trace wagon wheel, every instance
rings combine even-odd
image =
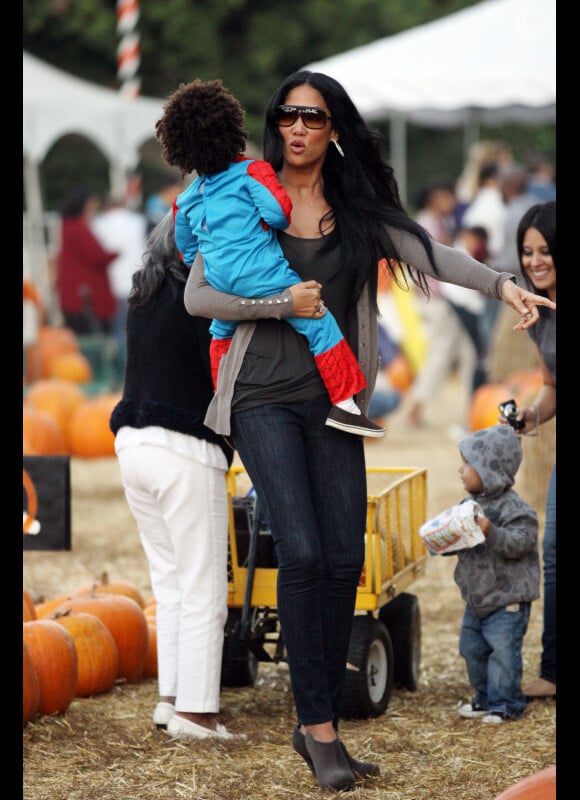
[[[255,686],[257,678],[259,665],[257,657],[250,650],[246,641],[240,639],[241,609],[228,609],[228,616],[225,629],[222,663],[221,682],[222,687],[232,687]]]
[[[406,593],[401,593],[380,609],[379,618],[387,627],[392,641],[394,656],[394,683],[412,691],[417,691],[419,683],[421,656],[421,618],[418,598],[414,594]]]
[[[349,719],[376,717],[384,713],[388,705],[392,691],[394,678],[393,669],[394,664],[392,644],[388,630],[384,624],[370,615],[354,616],[341,707],[341,718]]]

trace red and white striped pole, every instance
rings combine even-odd
[[[137,74],[140,64],[140,35],[135,31],[139,17],[139,0],[117,0],[117,31],[120,38],[117,53],[117,75],[120,85],[120,94],[127,99],[133,99],[140,95],[140,80]]]

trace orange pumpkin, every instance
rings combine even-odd
[[[49,377],[62,380],[71,381],[78,384],[90,383],[93,379],[93,371],[90,363],[86,356],[79,352],[71,352],[57,355],[50,362],[48,368]]]
[[[23,621],[29,621],[37,618],[36,616],[36,612],[34,603],[30,594],[26,589],[23,589]]]
[[[505,381],[510,390],[510,397],[514,397],[519,407],[523,407],[532,404],[543,384],[543,377],[541,369],[522,370],[516,371],[510,374]]]
[[[523,779],[496,796],[495,800],[556,800],[556,766],[550,766]]]
[[[143,674],[143,678],[158,678],[157,648],[157,642],[156,625],[154,621],[148,620],[148,646],[146,662]]]
[[[70,449],[69,438],[69,430],[70,422],[77,408],[88,400],[87,396],[79,385],[71,381],[57,378],[49,378],[39,380],[32,384],[25,397],[24,404],[27,408],[32,408],[50,415],[57,424],[61,433],[67,453]]]
[[[70,598],[70,595],[61,595],[35,604],[36,619],[44,619],[49,618],[58,607],[64,602]]]
[[[511,398],[510,389],[505,383],[499,382],[491,382],[479,386],[472,395],[470,406],[469,421],[471,431],[475,431],[498,424],[500,414],[498,408],[498,404]]]
[[[111,457],[115,455],[114,444],[114,436],[109,427],[109,421],[112,410],[120,398],[120,395],[108,395],[89,399],[76,410],[70,422],[69,431],[69,438],[71,455],[83,458]]]
[[[64,713],[68,708],[75,695],[78,665],[77,654],[74,642],[69,632],[53,620],[39,619],[23,623],[23,639],[27,647],[39,681],[40,697],[38,711],[42,714]]]
[[[111,581],[107,572],[103,572],[95,581],[82,584],[73,591],[73,595],[84,594],[90,594],[91,592],[100,593],[119,594],[129,597],[134,600],[141,608],[145,608],[145,601],[141,593],[134,582],[127,580],[120,579]]]
[[[26,644],[23,640],[23,725],[26,725],[35,716],[39,709],[40,699],[40,689],[38,677],[28,649]]]
[[[63,436],[57,423],[50,415],[31,406],[23,405],[23,455],[66,455],[67,451]]]
[[[71,329],[64,327],[43,326],[39,329],[37,341],[27,349],[26,366],[26,380],[30,382],[49,377],[50,365],[54,357],[63,353],[78,352],[79,348],[76,336]]]
[[[33,282],[29,279],[23,277],[23,301],[26,300],[31,301],[35,305],[40,308],[42,305],[41,298],[37,288]]]
[[[144,608],[144,613],[148,621],[155,623],[156,621],[157,605],[155,601],[151,602],[147,602]]]
[[[67,611],[83,612],[97,616],[109,629],[117,646],[119,657],[117,678],[124,678],[130,683],[136,683],[141,679],[145,666],[148,644],[148,635],[147,622],[142,608],[131,598],[118,594],[92,593],[88,595],[78,595],[70,597],[56,609],[55,613]]]
[[[107,692],[111,689],[117,676],[119,662],[118,649],[112,634],[103,621],[94,615],[83,612],[66,611],[62,613],[54,612],[53,620],[67,630],[73,638],[77,653],[78,665],[77,679],[75,693],[75,697],[86,697]]]
[[[406,392],[412,385],[414,378],[413,370],[406,356],[402,353],[397,353],[385,368],[385,371],[393,388],[402,393]]]

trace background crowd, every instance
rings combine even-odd
[[[187,183],[171,175],[160,175],[157,190],[145,197],[101,197],[89,186],[76,186],[62,199],[52,261],[57,323],[69,326],[79,335],[102,334],[106,339],[105,351],[111,362],[111,388],[121,388],[125,359],[125,322],[132,272],[141,267],[146,235],[158,223]],[[489,379],[489,353],[501,314],[501,302],[472,290],[428,278],[431,295],[428,303],[420,292],[411,291],[415,313],[410,332],[387,297],[381,303],[381,368],[370,413],[377,422],[404,403],[408,425],[419,427],[426,424],[437,402],[439,391],[449,374],[456,371],[460,379],[463,412],[451,434],[458,437],[468,429],[468,414],[473,391]],[[439,177],[416,193],[408,210],[436,241],[458,248],[490,266],[513,273],[519,285],[525,286],[515,242],[516,227],[525,211],[538,202],[556,199],[555,167],[540,153],[531,153],[520,162],[515,160],[509,147],[500,141],[481,141],[472,145],[460,175]],[[402,383],[389,374],[389,365],[401,354],[410,362],[411,379]],[[421,358],[413,360],[409,341],[422,341]]]
[[[536,323],[542,298],[525,292],[521,252],[518,287],[497,259],[506,238],[509,201],[528,192],[527,173],[508,157],[480,161],[471,198],[458,202],[458,182],[442,182],[422,193],[414,221],[400,205],[396,182],[370,130],[354,124],[360,118],[340,86],[324,75],[305,73],[290,76],[271,99],[266,124],[266,158],[283,179],[296,211],[290,231],[280,236],[289,254],[299,250],[300,277],[307,282],[311,268],[325,287],[341,272],[340,292],[328,291],[346,330],[356,332],[359,358],[367,353],[368,385],[374,387],[379,344],[376,329],[377,252],[381,254],[389,279],[396,282],[398,262],[408,264],[417,317],[424,326],[425,352],[413,375],[417,386],[430,375],[429,389],[414,397],[408,423],[421,426],[424,406],[435,399],[440,382],[465,358],[465,398],[486,380],[486,359],[501,300],[521,317],[516,329]],[[362,565],[366,491],[363,444],[324,428],[329,400],[318,379],[297,382],[287,367],[291,327],[261,321],[243,329],[257,334],[245,355],[250,337],[241,337],[220,377],[235,383],[235,393],[219,397],[224,382],[220,378],[203,422],[237,451],[268,513],[278,560],[278,603],[297,715],[292,745],[322,786],[349,791],[357,781],[379,776],[379,765],[353,758],[338,735],[340,701],[356,588]],[[137,277],[147,248],[145,215],[118,197],[109,199],[104,209],[91,191],[81,186],[63,205],[59,244],[55,257],[55,281],[63,322],[79,334],[114,338],[119,384],[125,383],[121,405],[135,403],[135,360],[124,365],[125,326],[136,306]],[[145,511],[143,462],[135,449],[129,462],[121,448],[165,447],[182,457],[183,441],[169,445],[158,438],[162,420],[143,420],[142,409],[169,407],[154,394],[167,386],[156,380],[150,386],[145,380],[137,416],[127,418],[115,432],[127,498],[136,516]],[[235,738],[224,726],[204,718],[217,712],[218,689],[208,707],[191,713],[178,708],[181,692],[173,677],[159,697],[169,733],[196,738]],[[193,264],[185,290],[185,307],[191,316],[225,318],[214,295],[202,290]],[[345,157],[358,158],[357,135],[376,161],[373,180],[352,188],[356,202],[341,204],[352,165]],[[139,337],[139,378],[150,380],[149,361],[159,328],[146,325]],[[296,191],[306,172],[295,165],[295,125],[305,138],[304,151],[311,160],[307,191]],[[264,364],[270,373],[272,361],[284,379],[278,396],[264,377]],[[343,250],[329,247],[316,251],[317,263],[309,246],[324,233]],[[311,356],[295,348],[294,363],[308,379]],[[198,449],[197,427],[189,459],[207,466],[207,448]],[[438,341],[436,324],[444,333],[452,320],[457,325],[447,349]],[[384,319],[387,339],[404,351],[404,343]],[[298,112],[287,125],[276,118],[275,111],[288,108]],[[213,626],[218,660],[223,624],[221,617]],[[287,464],[283,482],[293,484],[293,493],[281,486],[276,465]],[[312,109],[321,111],[322,125],[307,125]],[[112,267],[122,265],[131,279],[124,285]],[[433,298],[441,302],[438,318],[428,318]],[[388,373],[391,360],[383,347],[381,367]],[[175,249],[165,248],[160,259],[177,259]],[[155,452],[151,453],[151,476],[158,478]],[[517,719],[522,708],[496,712]],[[227,467],[220,455],[220,463],[208,464],[220,474]],[[341,509],[335,509],[338,488],[344,489]],[[378,199],[376,204],[359,202],[365,193]],[[461,339],[464,353],[448,351]],[[132,439],[126,443],[119,438],[129,427]],[[154,335],[151,347],[145,345],[145,331]],[[167,357],[158,358],[162,374],[167,368]],[[505,192],[503,187],[519,183],[517,192]],[[371,391],[361,394],[366,412]],[[281,340],[275,353],[269,345],[277,337]],[[140,524],[144,548],[151,546]],[[299,519],[291,517],[296,505],[302,510]],[[333,472],[336,462],[342,465],[340,477]],[[172,655],[172,671],[182,656]],[[549,292],[544,305],[555,307]],[[156,436],[144,442],[143,430]],[[154,505],[163,508],[156,489]],[[323,163],[328,164],[321,192]],[[453,293],[441,278],[454,282]],[[540,198],[529,193],[533,207]],[[172,225],[171,210],[163,218]],[[308,509],[315,496],[320,502]]]

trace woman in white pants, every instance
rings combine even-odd
[[[234,453],[226,440],[202,424],[213,393],[209,356],[209,319],[191,316],[185,309],[183,295],[188,272],[180,261],[174,239],[171,211],[150,234],[143,267],[134,273],[127,320],[127,358],[122,398],[113,411],[110,422],[127,501],[136,521],[149,568],[152,588],[156,602],[159,698],[152,721],[176,737],[232,739],[236,736],[219,723],[221,670],[227,603],[228,510],[225,475]],[[311,315],[320,303],[320,285],[311,280],[288,289],[284,302],[262,305],[260,312],[239,298],[231,297],[232,317],[255,316]]]

